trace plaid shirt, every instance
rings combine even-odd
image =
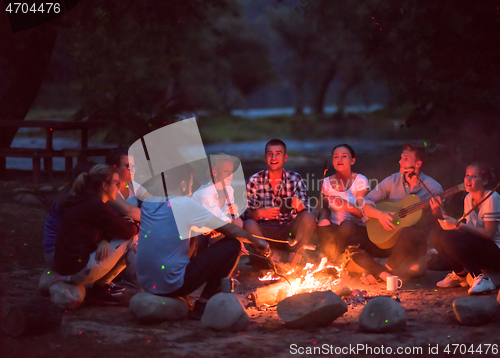
[[[267,169],[259,172],[251,176],[247,184],[247,202],[248,200],[247,212],[262,208],[269,208],[280,205],[280,202],[287,198],[296,197],[302,201],[306,209],[309,210],[309,206],[305,183],[299,174],[291,171],[283,170],[282,180],[278,188],[278,194],[275,195],[269,180],[269,173]],[[283,215],[280,211],[278,221],[292,220],[296,217],[294,209],[291,215]],[[274,219],[260,218],[260,221],[276,220]]]

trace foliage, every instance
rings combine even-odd
[[[393,104],[410,103],[416,108],[407,122],[409,126],[430,122],[435,136],[455,146],[465,145],[461,150],[472,154],[498,152],[500,140],[500,129],[497,124],[497,114],[500,108],[500,31],[500,9],[497,2],[489,0],[479,2],[446,0],[438,1],[403,0],[396,3],[382,0],[347,0],[342,3],[351,9],[352,19],[347,25],[362,46],[363,58],[370,60],[372,71],[390,88]],[[324,31],[334,31],[330,15],[332,1],[324,0],[302,0],[302,10],[318,18],[318,27]]]
[[[113,136],[123,142],[129,142],[132,138],[126,138],[127,129],[134,128],[134,137],[173,120],[173,115],[182,111],[200,108],[207,109],[228,109],[240,96],[250,94],[265,83],[269,77],[266,49],[259,40],[249,34],[245,26],[238,23],[238,9],[233,1],[227,0],[204,1],[200,0],[151,2],[126,2],[115,0],[101,1],[89,0],[79,6],[73,17],[67,19],[65,38],[76,64],[75,82],[81,85],[84,98],[82,106],[76,117],[108,121],[112,127]],[[258,51],[258,55],[253,57],[254,62],[246,60],[249,51]],[[233,46],[240,41],[245,45],[238,47]]]
[[[305,104],[304,95],[305,87],[308,87],[313,95],[312,106],[315,113],[322,114],[326,95],[330,85],[334,79],[340,79],[343,84],[339,98],[340,111],[343,112],[347,93],[366,79],[368,72],[368,61],[363,57],[361,45],[355,34],[352,21],[356,19],[356,13],[352,2],[346,1],[338,1],[325,3],[304,1],[302,5],[292,9],[282,9],[273,16],[272,26],[286,48],[290,52],[288,78],[295,88],[298,98],[297,113],[301,113],[301,109]]]

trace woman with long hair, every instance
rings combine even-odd
[[[494,177],[492,170],[486,163],[475,162],[466,167],[464,180],[465,188],[468,193],[464,200],[464,215],[474,208],[466,218],[466,223],[460,222],[453,218],[445,215],[439,221],[442,230],[438,230],[432,237],[433,244],[438,253],[447,261],[453,270],[442,280],[437,283],[437,287],[450,287],[467,286],[466,276],[469,272],[474,278],[468,292],[471,295],[496,290],[495,285],[485,272],[500,272],[500,195],[487,189],[488,185],[493,183]],[[431,206],[436,216],[441,216],[440,204],[432,198]],[[481,203],[489,194],[490,196]]]
[[[113,167],[106,165],[96,165],[87,173],[83,173],[76,179],[72,189],[72,193],[64,203],[62,221],[56,242],[54,260],[54,269],[61,276],[61,280],[70,284],[83,285],[94,284],[87,292],[87,300],[95,303],[108,304],[121,304],[119,300],[111,295],[109,291],[109,283],[126,267],[125,256],[129,250],[135,243],[133,237],[138,234],[139,228],[135,222],[121,217],[106,205],[106,201],[115,199],[120,185],[119,176]],[[114,239],[116,237],[129,239]]]
[[[62,219],[62,207],[64,202],[71,193],[71,189],[75,180],[82,173],[87,172],[96,164],[89,162],[79,162],[73,170],[70,181],[58,192],[47,214],[45,221],[43,238],[44,254],[45,262],[50,269],[53,269],[54,261],[55,246]]]
[[[352,165],[354,165],[356,159],[354,150],[347,144],[340,144],[333,148],[332,153],[332,163],[336,173],[329,177],[326,177],[323,182],[322,189],[323,203],[319,222],[317,228],[317,232],[323,254],[331,260],[336,260],[344,250],[346,246],[344,242],[346,238],[354,235],[366,225],[362,220],[363,213],[360,208],[363,206],[363,199],[369,191],[368,181],[366,177],[352,171]]]

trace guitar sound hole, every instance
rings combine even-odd
[[[406,212],[405,212],[401,210],[400,212],[399,210],[398,216],[399,218],[403,218],[406,217],[407,213],[406,215]]]

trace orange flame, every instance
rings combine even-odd
[[[291,284],[291,288],[287,292],[287,296],[291,296],[298,293],[307,292],[331,290],[340,283],[341,279],[339,277],[342,270],[340,267],[329,264],[327,258],[322,258],[320,264],[317,266],[311,263],[307,263],[303,268],[298,270],[292,269],[288,271],[285,275],[289,280]],[[280,280],[280,277],[275,276],[270,270],[264,277],[259,277],[259,281],[275,281]],[[334,268],[337,273],[337,278],[322,272],[323,270]]]

